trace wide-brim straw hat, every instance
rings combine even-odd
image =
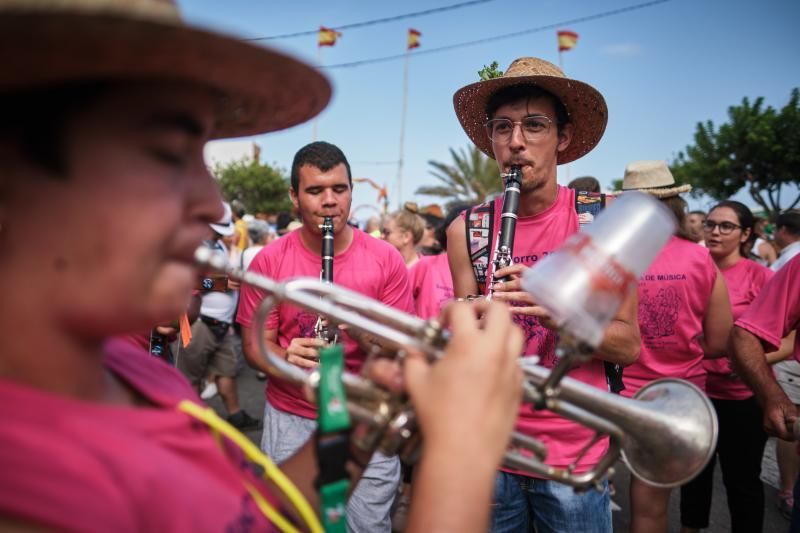
[[[228,36],[185,25],[173,0],[0,0],[0,91],[11,91],[91,80],[118,80],[143,79],[187,81],[218,90],[222,96],[213,138],[246,136],[284,129],[303,122],[318,114],[330,101],[331,87],[325,77],[315,69],[284,54]]]
[[[623,191],[635,190],[649,194],[657,198],[667,198],[691,191],[693,186],[686,184],[675,187],[675,181],[665,161],[645,161],[634,161],[626,166],[622,187]]]
[[[569,120],[573,125],[573,137],[568,147],[558,155],[557,164],[565,164],[584,156],[596,146],[602,137],[606,127],[608,114],[605,100],[598,90],[583,82],[567,78],[560,68],[542,59],[530,57],[524,57],[515,60],[501,77],[473,83],[458,90],[453,97],[456,114],[464,130],[475,145],[489,157],[494,158],[492,144],[485,130],[485,124],[489,118],[486,113],[487,103],[493,94],[506,87],[522,85],[531,85],[539,87],[551,93],[562,102],[569,116]]]

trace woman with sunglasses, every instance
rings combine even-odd
[[[732,371],[728,357],[704,360],[704,366],[707,372],[706,391],[713,403],[719,419],[719,436],[716,454],[701,474],[681,489],[681,520],[683,533],[692,533],[708,527],[712,495],[714,466],[718,455],[725,485],[733,532],[762,532],[764,508],[763,486],[760,479],[761,461],[767,437],[762,428],[762,412],[752,392],[740,378]],[[717,204],[710,212],[703,226],[705,242],[713,260],[721,272],[727,284],[734,320],[742,314],[773,274],[769,269],[747,258],[745,251],[754,237],[754,217],[749,208],[737,201],[724,201]]]

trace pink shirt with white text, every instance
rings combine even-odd
[[[733,320],[738,319],[745,311],[774,273],[768,268],[748,259],[741,259],[731,267],[721,270],[726,282],[732,308]],[[703,364],[707,372],[706,391],[709,397],[724,400],[743,400],[751,397],[753,393],[741,379],[733,373],[728,357],[703,360]]]
[[[413,304],[406,266],[398,251],[386,242],[372,237],[354,228],[352,242],[346,251],[334,256],[334,283],[409,313],[413,313]],[[302,242],[298,229],[264,247],[252,262],[249,270],[280,281],[301,277],[319,278],[321,266],[320,255],[311,252]],[[280,304],[269,314],[265,328],[278,331],[278,344],[285,349],[294,337],[313,338],[317,315],[287,304]],[[306,401],[301,389],[285,381],[271,377],[266,392],[267,399],[272,406],[283,411],[308,418],[316,418],[316,408]],[[243,284],[240,294],[240,301],[237,321],[245,327],[251,327],[254,313],[263,298],[263,292]],[[344,347],[346,369],[351,372],[359,372],[366,356],[353,339],[345,333],[340,333],[339,338]]]
[[[517,218],[513,251],[513,263],[533,267],[542,259],[560,247],[568,237],[579,230],[578,218],[574,205],[574,191],[559,185],[557,196],[553,205],[544,211],[533,216]],[[546,410],[534,410],[530,404],[522,404],[515,430],[542,440],[548,447],[547,464],[563,469],[577,459],[579,453],[594,436],[594,432],[583,426]],[[538,355],[542,366],[552,368],[556,362],[555,348],[558,342],[558,334],[540,324],[538,318],[522,315],[514,315],[514,321],[524,332],[526,340],[523,356]],[[608,389],[603,363],[597,358],[569,370],[568,376],[604,390]],[[608,439],[601,439],[579,461],[576,472],[584,472],[594,466],[607,449]],[[499,228],[502,209],[502,197],[495,199],[494,214],[494,228]],[[495,250],[496,230],[492,240],[490,250]],[[486,280],[490,279],[492,268],[490,264]],[[527,472],[515,472],[529,477]]]

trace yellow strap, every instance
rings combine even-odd
[[[269,503],[257,489],[245,481],[244,483],[245,487],[263,514],[284,533],[300,533],[298,529],[296,528],[271,505]]]
[[[182,400],[178,406],[179,410],[203,422],[215,432],[219,432],[237,445],[249,459],[264,469],[265,477],[273,481],[286,496],[295,508],[312,533],[323,533],[324,531],[318,517],[311,506],[302,494],[287,476],[257,447],[246,437],[227,422],[219,417],[211,408],[206,408],[188,400]],[[278,525],[271,517],[267,515],[272,521]],[[247,489],[253,495],[249,488]]]

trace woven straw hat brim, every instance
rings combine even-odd
[[[681,194],[689,192],[692,190],[692,185],[688,184],[673,187],[640,188],[628,189],[622,189],[622,193],[631,191],[635,191],[649,194],[657,198],[667,198],[680,195]]]
[[[186,26],[178,21],[138,18],[108,13],[103,14],[62,11],[11,11],[0,6],[0,91],[30,88],[74,81],[148,79],[189,81],[218,90],[224,95],[213,138],[246,136],[284,129],[306,121],[318,114],[330,100],[331,88],[326,78],[314,68],[283,54],[230,37]]]
[[[484,125],[488,118],[486,114],[486,106],[492,94],[502,88],[519,85],[535,85],[553,94],[564,104],[574,128],[571,143],[558,157],[557,164],[564,164],[576,160],[590,152],[599,142],[606,128],[608,114],[606,102],[598,90],[583,82],[555,76],[533,75],[534,76],[502,77],[474,83],[463,87],[455,93],[453,99],[456,114],[464,130],[475,145],[489,157],[494,158],[491,142],[486,133]]]

